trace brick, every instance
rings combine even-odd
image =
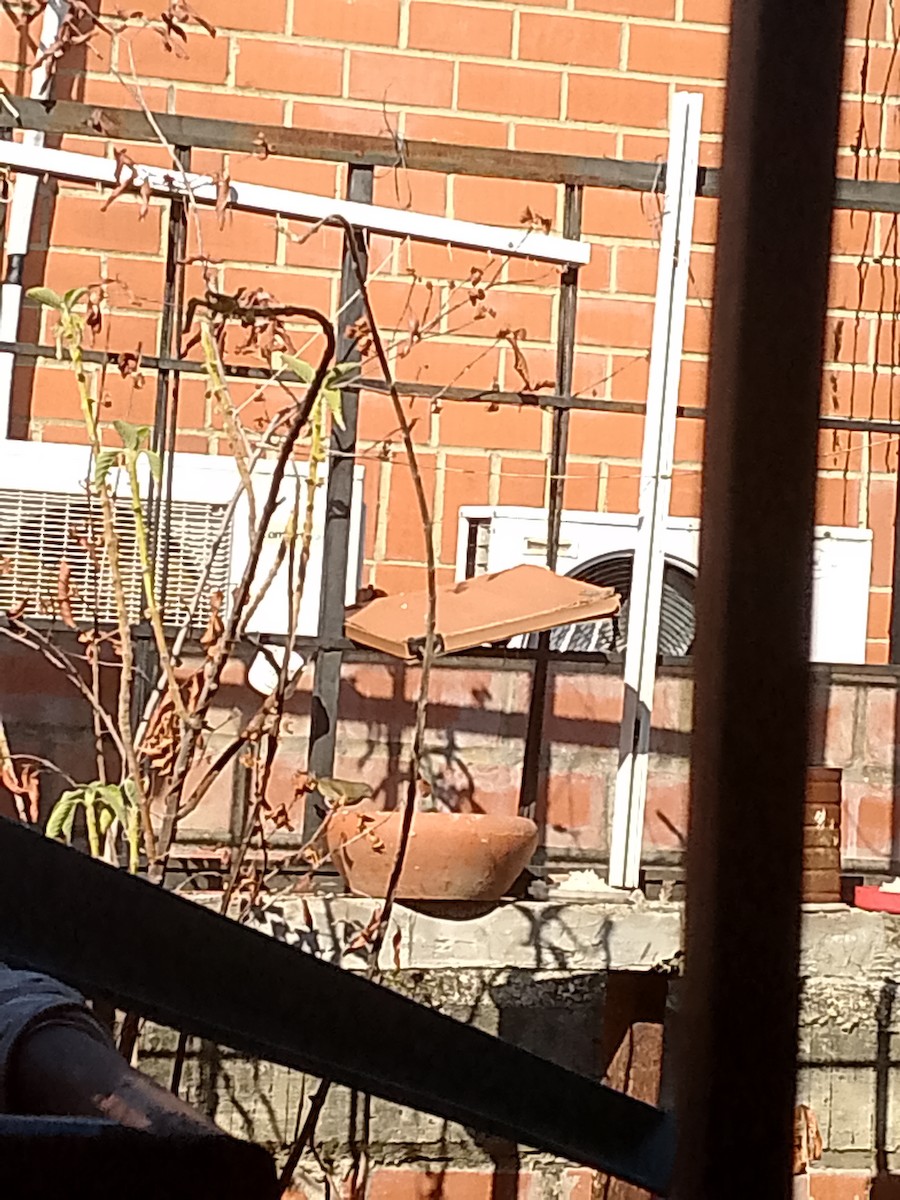
[[[424,590],[427,586],[427,575],[424,565],[417,565],[388,562],[377,562],[372,568],[372,584],[392,595],[399,592]],[[455,572],[449,567],[437,567],[436,576],[438,584],[453,582],[455,578]],[[483,787],[483,780],[479,772],[479,782]]]
[[[218,30],[244,30],[277,33],[284,33],[286,28],[286,0],[262,0],[257,4],[249,4],[244,0],[214,0],[214,4],[199,5],[196,10],[213,21]]]
[[[464,110],[492,113],[500,112],[520,116],[556,118],[560,116],[561,77],[558,71],[533,70],[468,62],[460,62],[459,67],[458,95],[457,108]]]
[[[591,257],[589,263],[581,268],[579,274],[579,281],[581,292],[603,292],[609,290],[611,282],[611,275],[612,253],[610,247],[594,243],[591,248]]]
[[[454,180],[454,216],[459,219],[499,224],[513,228],[522,226],[522,219],[527,209],[556,223],[557,189],[553,184],[503,179],[487,179],[475,176],[460,176]]]
[[[153,425],[156,399],[155,392],[155,376],[145,376],[141,387],[136,387],[132,377],[124,378],[117,372],[108,372],[103,383],[102,390],[98,390],[100,398],[100,407],[99,418],[102,423],[107,423],[120,419],[140,425]],[[110,432],[106,440],[111,445],[119,444],[119,438]]]
[[[214,105],[216,119],[280,126],[284,124],[284,101],[270,97],[263,97],[245,92],[235,93],[220,90],[213,95],[207,90],[182,86],[176,90],[174,109],[179,115],[209,117],[211,105]],[[203,151],[194,153],[199,162],[203,156]]]
[[[372,44],[391,46],[396,45],[399,37],[399,0],[328,0],[328,4],[311,4],[304,1],[295,6],[294,33],[305,37],[340,42]]]
[[[383,393],[366,391],[361,393],[358,420],[358,436],[360,441],[381,444],[388,442],[399,444],[400,436],[398,422],[391,398]],[[403,398],[403,406],[407,419],[412,426],[412,437],[415,444],[424,444],[430,439],[430,419],[431,403],[426,399],[413,399]]]
[[[884,639],[889,635],[891,616],[891,595],[889,591],[871,591],[869,597],[869,606],[867,636],[872,639]]]
[[[648,782],[643,844],[645,848],[657,850],[684,850],[686,843],[689,788],[687,780],[673,780],[653,774]]]
[[[565,125],[521,124],[515,125],[514,136],[515,149],[520,150],[599,157],[616,157],[617,139],[615,134],[601,131],[570,128]]]
[[[328,104],[297,101],[293,104],[291,121],[294,126],[302,129],[380,136],[388,136],[391,129],[396,129],[398,117],[396,109],[392,107],[392,97],[387,97],[387,113],[382,105]]]
[[[566,772],[552,774],[549,779],[544,809],[539,818],[547,833],[591,830],[599,828],[598,811],[605,800],[606,781],[603,775]]]
[[[486,389],[498,386],[500,375],[500,351],[498,347],[486,348],[477,344],[429,339],[414,346],[403,361],[403,378],[407,381],[447,386],[452,379],[454,386]]]
[[[340,50],[281,41],[243,39],[239,42],[236,70],[236,83],[239,88],[256,88],[269,91],[275,90],[307,95],[341,96],[344,54]]]
[[[547,464],[545,459],[513,458],[502,457],[499,484],[499,504],[532,507],[542,507],[545,502],[545,495]]]
[[[816,523],[831,525],[857,525],[859,510],[859,481],[837,477],[824,477],[820,475],[817,482],[816,509]]]
[[[611,397],[616,400],[645,401],[649,382],[649,350],[640,355],[613,355],[611,361],[609,384]]]
[[[675,15],[675,0],[575,0],[574,10],[629,17],[643,17],[661,19],[673,19]]]
[[[563,66],[572,65],[600,68],[617,68],[619,64],[621,35],[621,25],[617,22],[609,22],[567,15],[527,13],[520,14],[519,60],[536,60]]]
[[[443,562],[455,565],[457,552],[459,509],[465,505],[487,504],[489,499],[490,461],[486,455],[467,456],[448,454],[445,461],[444,499],[441,517],[441,534],[440,557]]]
[[[308,224],[295,221],[287,222],[288,236],[285,249],[285,261],[289,267],[307,267],[339,270],[342,241],[342,235],[339,229],[331,227],[321,227],[309,236],[310,228]]]
[[[581,75],[572,73],[569,82],[567,117],[572,120],[633,128],[666,129],[668,120],[668,84],[617,76],[604,76]]]
[[[678,418],[676,422],[676,433],[674,455],[676,462],[687,463],[700,463],[703,456],[703,443],[705,428],[705,422],[696,419]]]
[[[649,347],[652,328],[653,312],[652,303],[586,297],[579,305],[577,320],[577,339],[588,344],[639,349]]]
[[[387,558],[404,561],[423,562],[425,558],[424,540],[412,477],[404,455],[396,454],[392,461],[386,553]],[[418,463],[430,509],[433,508],[435,480],[435,459],[433,455],[418,455]]]
[[[656,289],[659,255],[655,247],[617,246],[615,254],[616,292],[654,296]]]
[[[117,63],[120,70],[130,78],[133,55],[134,73],[140,78],[155,78],[170,81],[176,80],[215,84],[224,84],[227,78],[229,51],[229,39],[223,35],[212,38],[205,34],[190,35],[186,49],[179,53],[167,51],[160,36],[147,28],[134,33],[122,35],[117,52]]]
[[[440,416],[441,445],[490,449],[537,450],[541,449],[543,418],[541,412],[533,407],[496,406],[493,410],[491,405],[473,401],[445,403]]]
[[[730,24],[732,0],[683,0],[683,21],[691,23],[710,24],[726,26]]]
[[[673,472],[670,512],[675,517],[700,517],[700,504],[702,472],[698,470],[683,470],[675,468]]]
[[[507,146],[507,127],[506,122],[431,114],[407,113],[405,120],[405,135],[408,141],[441,141],[449,144],[502,147]]]
[[[679,404],[688,407],[705,407],[708,378],[708,362],[704,360],[683,359],[681,366],[681,378],[679,390]]]
[[[896,482],[892,480],[872,480],[869,485],[868,508],[869,517],[868,523],[873,532],[873,552],[871,586],[886,587],[891,585],[893,577],[894,533],[896,506]]]
[[[164,263],[158,259],[133,259],[108,256],[104,272],[107,300],[110,307],[115,308],[123,307],[155,312],[161,311],[162,307],[165,271]]]
[[[692,30],[632,25],[630,33],[628,52],[628,70],[647,73],[663,73],[689,77],[721,79],[726,71],[727,39],[724,34]]]
[[[571,453],[582,455],[594,455],[611,458],[639,458],[642,451],[644,420],[640,414],[593,412],[574,410],[570,413],[569,441]]]
[[[810,1188],[812,1200],[867,1200],[872,1180],[867,1174],[856,1172],[830,1172],[810,1171]]]
[[[142,220],[138,202],[130,197],[120,197],[103,213],[100,199],[77,197],[61,191],[54,210],[50,232],[50,242],[55,245],[112,251],[124,251],[140,253],[156,253],[160,250],[161,227],[161,208],[154,204]]]
[[[599,491],[599,464],[573,461],[571,458],[567,461],[563,491],[563,505],[566,510],[581,511],[597,511]]]
[[[53,249],[45,253],[31,253],[25,259],[23,284],[26,289],[38,286],[46,286],[61,294],[74,287],[85,286],[100,280],[102,276],[99,254],[93,253],[72,253]]]
[[[651,221],[652,211],[639,193],[598,188],[585,190],[583,216],[583,232],[587,234],[645,240],[649,247],[654,239],[654,229]]]
[[[229,211],[225,215],[224,228],[220,228],[217,215],[213,211],[205,210],[199,214],[199,219],[202,247],[198,243],[196,222],[192,221],[188,224],[188,258],[202,253],[213,259],[270,264],[274,262],[277,236],[275,222],[271,215]],[[265,282],[260,278],[260,285]]]
[[[411,48],[468,56],[509,57],[512,45],[512,12],[493,8],[413,2],[410,6],[408,43]]]
[[[884,40],[887,36],[889,26],[886,0],[848,0],[845,30],[847,38],[868,41]]]
[[[392,171],[376,175],[373,194],[373,203],[389,207],[404,207],[433,215],[444,216],[447,208],[447,177],[437,172],[403,170],[396,173]]]
[[[864,746],[865,760],[868,765],[887,767],[893,766],[894,745],[897,740],[897,697],[894,689],[885,687],[872,687],[867,691],[865,714],[865,741]],[[872,638],[879,635],[869,634]]]
[[[350,56],[349,93],[351,98],[378,101],[388,100],[395,104],[412,104],[442,108],[449,107],[452,101],[453,81],[453,66],[452,61],[427,57],[414,57],[354,50]]]
[[[865,660],[867,664],[888,664],[890,656],[890,645],[888,641],[867,640],[866,645],[866,656]]]

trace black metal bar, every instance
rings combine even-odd
[[[540,633],[532,679],[519,799],[519,811],[533,819],[537,811],[538,799],[546,772],[546,748],[543,736],[549,668],[550,631]],[[555,408],[553,417],[548,504],[547,566],[552,570],[556,570],[563,505],[568,444],[569,408]],[[571,393],[575,350],[578,279],[578,267],[570,266],[563,272],[560,288],[558,316],[556,386],[559,394],[565,396]],[[564,237],[578,238],[581,231],[583,193],[580,186],[567,185],[565,191],[564,218]]]
[[[720,1194],[724,1178],[736,1197],[790,1197],[798,992],[802,816],[808,741],[810,596],[819,409],[845,6],[806,0],[743,0],[733,6],[713,316],[709,404],[704,459],[686,911],[685,1008],[682,1019],[676,1196],[695,1200]],[[738,1161],[752,1164],[752,1170],[734,1172]]]
[[[0,129],[33,129],[51,133],[158,143],[157,124],[171,144],[257,155],[263,144],[272,155],[392,168],[398,165],[398,148],[394,139],[156,113],[153,126],[142,111],[93,106],[71,101],[57,101],[48,109],[43,102],[17,96],[7,96],[19,117],[0,107]],[[441,173],[552,182],[582,186],[650,192],[665,186],[665,168],[656,163],[412,141],[402,142],[403,163],[408,169]],[[900,183],[838,178],[833,199],[834,208],[900,213]],[[717,168],[701,167],[698,173],[698,197],[720,196],[720,172]]]
[[[646,412],[646,402],[600,399],[554,393],[526,393],[452,387],[414,382],[397,381],[396,388],[402,396],[427,398],[439,394],[442,402],[488,401],[493,404],[521,407],[533,407],[642,415]],[[823,415],[819,419],[819,428],[858,432],[881,433],[900,436],[900,420]],[[145,356],[140,360],[145,371],[166,370],[183,374],[204,374],[204,365],[194,360]],[[18,341],[14,342],[0,340],[0,353],[13,353],[20,357],[56,359],[57,352],[54,346]],[[266,369],[223,363],[223,374],[229,378],[264,380],[271,377],[271,372]],[[83,357],[86,362],[115,366],[119,353],[112,351],[97,351],[84,348]],[[383,381],[368,378],[360,381],[351,381],[346,388],[351,391],[370,391],[386,393],[388,389]],[[707,420],[707,407],[678,405],[677,416],[688,419]],[[283,377],[291,380],[291,372],[284,370]]]
[[[669,1190],[674,1142],[671,1118],[658,1110],[391,991],[311,954],[306,954],[137,877],[109,867],[12,821],[0,818],[0,913],[0,955],[7,961],[41,970],[148,1018],[259,1058],[318,1075],[389,1101],[415,1107],[482,1132],[608,1171],[664,1196]],[[107,936],[111,913],[124,915],[131,935],[125,945]],[[24,905],[21,898],[38,877],[42,883],[40,904]]]
[[[889,663],[894,664],[900,664],[900,471],[896,483],[894,518],[894,538],[892,568],[891,612],[889,638]]]
[[[177,404],[170,400],[170,385],[177,385],[177,369],[162,368],[157,373],[154,422],[150,443],[164,465],[164,477],[158,484],[150,477],[147,501],[148,536],[151,558],[155,566],[154,579],[156,598],[164,613],[167,588],[173,457],[165,453],[171,429],[173,439],[177,416]],[[168,359],[179,349],[184,291],[184,261],[186,250],[186,207],[183,199],[176,196],[169,200],[164,283],[158,343],[158,360]],[[159,653],[146,620],[142,620],[136,636],[136,668],[133,686],[132,707],[135,724],[139,724],[160,669]],[[175,155],[182,170],[190,170],[190,148],[177,146]]]
[[[344,428],[333,427],[327,489],[319,622],[319,632],[322,637],[336,640],[343,635],[348,569],[354,565],[349,562],[351,512],[353,496],[359,393],[354,388],[342,391],[342,412]],[[334,763],[342,657],[341,650],[327,649],[317,654],[311,707],[309,770],[312,775],[325,777],[332,773]],[[364,306],[350,245],[345,245],[342,260],[340,298],[340,328],[337,352],[339,361],[360,361],[356,339],[347,336],[345,330],[363,316]],[[374,168],[367,166],[351,166],[348,173],[347,199],[371,204],[374,185]],[[368,249],[366,237],[361,231],[354,231],[357,254],[365,271],[368,266]],[[306,815],[310,834],[317,822],[311,798]]]

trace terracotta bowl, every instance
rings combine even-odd
[[[416,811],[397,893],[398,898],[422,900],[498,900],[503,896],[532,857],[538,841],[538,829],[534,822],[524,817],[498,814],[464,814]],[[328,823],[326,838],[335,864],[353,894],[383,898],[396,857],[402,817],[399,812],[381,812],[357,805],[337,810]]]

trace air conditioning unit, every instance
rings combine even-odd
[[[815,530],[811,660],[820,662],[865,663],[872,547],[872,533],[868,529],[822,526]],[[623,651],[627,642],[628,600],[633,556],[638,534],[638,515],[568,511],[562,515],[558,562],[559,572],[601,585],[614,586],[624,598],[619,621],[567,626],[553,631],[551,641],[555,648],[615,653]],[[535,508],[474,506],[460,508],[456,567],[457,579],[483,571],[499,571],[524,562],[546,562],[547,549],[547,511]],[[679,658],[690,653],[694,637],[694,590],[698,561],[700,521],[696,519],[669,517],[664,540],[666,559],[660,633],[660,654]]]
[[[60,563],[64,558],[70,568],[73,615],[82,620],[115,621],[115,598],[103,544],[99,505],[85,488],[91,465],[87,447],[5,440],[0,446],[0,609],[6,610],[29,596],[32,615],[50,615],[54,612]],[[227,601],[243,573],[249,548],[249,501],[243,496],[229,519],[228,511],[241,482],[233,459],[180,452],[174,456],[167,554],[156,563],[157,581],[165,586],[167,622],[184,621],[200,586],[197,625],[206,623],[212,592],[223,591]],[[132,621],[140,617],[141,585],[130,495],[124,472],[118,471],[113,481],[125,596]],[[292,464],[281,488],[278,504],[255,575],[255,590],[269,577],[299,493],[300,530],[305,512],[305,462]],[[318,628],[326,491],[324,484],[316,492],[313,536],[298,624],[299,634],[314,635]],[[248,627],[254,633],[285,634],[288,622],[287,563],[285,559]],[[355,599],[359,580],[362,524],[362,467],[355,468],[351,526],[351,550],[347,584],[347,602]],[[266,461],[253,474],[257,514],[267,494],[273,463]],[[210,560],[212,568],[201,588],[204,565]],[[142,492],[148,483],[146,467],[142,466]]]

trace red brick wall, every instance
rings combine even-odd
[[[667,107],[675,88],[701,89],[705,97],[702,162],[719,161],[728,10],[725,0],[494,0],[481,4],[451,0],[258,0],[196,0],[196,9],[219,25],[215,40],[194,29],[184,57],[166,52],[158,35],[134,21],[111,49],[105,39],[61,66],[58,90],[90,103],[135,104],[121,79],[135,77],[151,108],[250,121],[475,144],[654,160],[664,154]],[[398,374],[430,383],[519,387],[510,347],[495,337],[503,327],[521,328],[531,379],[553,377],[556,270],[539,264],[503,263],[489,301],[497,314],[477,322],[458,284],[484,255],[373,239],[374,299],[386,328],[449,309],[434,337],[397,360]],[[586,195],[584,227],[593,255],[582,275],[575,388],[588,396],[640,401],[645,397],[655,264],[656,203],[635,194],[595,191]],[[136,199],[123,198],[101,216],[99,199],[88,189],[63,188],[56,199],[43,192],[27,279],[62,287],[107,277],[111,312],[98,344],[149,352],[158,334],[165,211],[157,202],[141,220]],[[546,497],[550,414],[420,401],[411,406],[434,509],[442,579],[453,572],[457,507],[463,502],[541,505]],[[892,416],[900,348],[894,312],[900,284],[896,219],[843,212],[836,218],[827,367],[823,379],[823,408],[830,413]],[[893,66],[900,19],[885,0],[851,0],[839,171],[895,179],[900,154],[900,94]],[[336,308],[339,238],[329,229],[301,244],[302,225],[281,226],[269,217],[233,214],[221,231],[210,212],[203,217],[202,244],[223,290],[261,283],[280,299]],[[821,437],[820,521],[868,525],[876,531],[868,648],[872,662],[886,659],[897,451],[895,437],[825,434]],[[360,424],[367,474],[366,579],[389,589],[421,579],[422,537],[410,515],[408,472],[386,401],[367,395]],[[377,172],[378,202],[516,226],[527,207],[561,227],[561,189],[548,184],[437,177],[399,170]],[[566,506],[626,512],[636,506],[641,419],[593,412],[573,418]],[[72,383],[54,364],[18,377],[13,423],[17,436],[70,441],[82,439]],[[684,360],[683,403],[703,405],[716,205],[702,200],[698,207]],[[344,171],[333,165],[197,153],[196,167],[334,196],[344,191]],[[183,388],[181,446],[227,453],[221,421],[194,381]],[[702,422],[684,420],[679,429],[673,512],[697,514]],[[101,383],[108,417],[151,418],[153,382],[139,392],[111,377]],[[13,90],[27,89],[29,49],[0,17],[0,79]],[[263,419],[279,401],[273,391],[250,402],[250,419]],[[104,144],[72,137],[66,145],[108,154]],[[163,163],[161,147],[143,147],[132,152]],[[189,293],[201,286],[192,268]]]

